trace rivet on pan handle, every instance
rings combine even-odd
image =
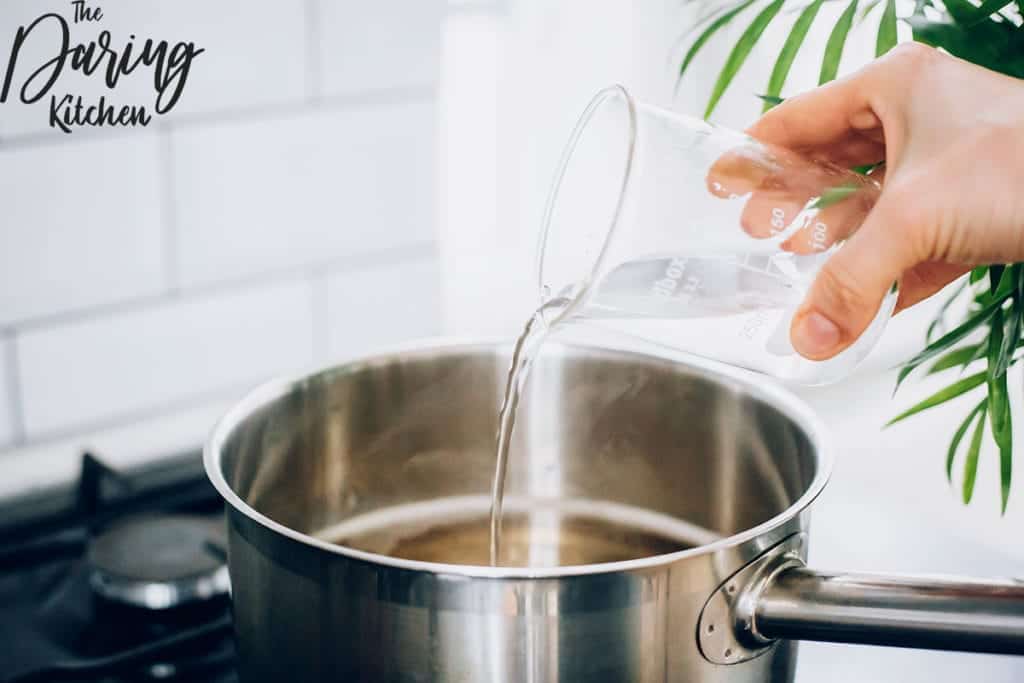
[[[745,662],[759,656],[770,649],[776,641],[759,636],[755,631],[752,619],[753,607],[751,603],[777,574],[784,569],[804,565],[800,559],[806,539],[805,534],[799,533],[787,538],[735,573],[720,585],[705,604],[698,622],[698,642],[701,653],[711,663],[730,665]]]
[[[824,571],[806,567],[800,557],[802,538],[791,537],[763,554],[727,580],[706,603],[698,625],[700,650],[709,661],[720,664],[734,664],[756,657],[781,639],[1024,655],[1024,583],[1014,579],[985,579],[933,576],[910,576]]]

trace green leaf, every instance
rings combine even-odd
[[[896,390],[908,375],[920,365],[945,351],[963,339],[980,326],[988,321],[998,308],[1000,304],[997,302],[979,310],[970,316],[960,325],[930,344],[923,350],[905,363],[897,376]]]
[[[715,84],[704,114],[705,119],[710,117],[725,91],[747,58],[750,52],[768,25],[781,9],[786,0],[775,0],[758,14],[741,36],[728,56]]]
[[[700,14],[680,36],[680,43],[686,38],[701,31],[713,20],[734,9],[743,2],[728,2],[720,4],[716,4]]]
[[[824,0],[815,0],[800,13],[780,51],[770,76],[766,92],[767,96],[778,96],[781,92],[793,62],[803,42],[814,19],[822,6]],[[766,101],[762,111],[767,111],[772,105]]]
[[[962,293],[967,288],[967,283],[966,279],[962,279],[951,295],[942,303],[933,320],[927,329],[926,334],[926,343],[930,343],[934,332],[939,326],[944,324],[945,320],[945,315],[952,304]]]
[[[994,439],[1000,451],[1001,508],[1004,514],[1007,505],[1012,471],[1012,422],[1005,369],[1000,375],[999,373],[1004,345],[1003,313],[998,309],[990,324],[988,385],[989,415]],[[1019,308],[1015,306],[1010,314],[1017,313],[1017,322],[1008,324],[1012,330],[1016,326],[1015,334],[1019,336]],[[1004,277],[1013,270],[1008,268],[1003,274]],[[994,276],[994,272],[990,271],[990,275]],[[1016,271],[1013,275],[1016,280]]]
[[[873,9],[880,4],[882,0],[870,0],[862,9],[857,18],[857,23],[862,22]]]
[[[975,417],[984,409],[987,404],[987,398],[979,402],[977,406],[969,412],[967,416],[955,433],[952,440],[947,453],[946,468],[947,480],[952,481],[952,468],[959,445]]]
[[[1010,0],[989,0],[977,6],[968,0],[942,0],[948,14],[952,17],[956,24],[961,25],[968,29],[975,28],[1005,7],[1011,4]],[[989,36],[994,35],[988,32]]]
[[[1002,311],[997,311],[991,322],[988,343],[988,369],[987,374],[990,419],[994,438],[1001,449],[1010,447],[1012,441],[1009,399],[1008,395],[1006,374],[997,375],[999,357],[1003,344],[1003,324]]]
[[[762,100],[765,104],[765,110],[782,103],[785,101],[783,97],[774,96],[763,94],[758,94],[757,97]]]
[[[730,22],[739,14],[748,7],[753,4],[755,0],[747,0],[732,10],[722,15],[712,22],[698,38],[693,43],[685,56],[679,71],[679,79],[681,79],[696,55],[713,35]]]
[[[866,165],[856,166],[852,167],[851,170],[856,173],[862,175],[868,175],[877,168],[883,165],[884,162],[876,162],[878,163],[864,164]]]
[[[1011,0],[988,0],[982,3],[976,10],[976,17],[974,21],[967,24],[968,28],[984,21],[988,20],[990,16],[998,12],[1009,5],[1013,4]]]
[[[988,270],[988,266],[979,266],[972,269],[970,275],[969,280],[970,284],[974,284],[978,282],[986,276]]]
[[[895,0],[887,0],[879,26],[876,41],[876,48],[875,53],[876,57],[883,55],[889,50],[897,44],[897,30],[896,19]]]
[[[1012,479],[1012,432],[1011,435],[1011,442],[1004,447],[1000,446],[1000,479],[1001,501],[1001,513],[1005,515],[1008,502]]]
[[[907,20],[912,29],[914,40],[944,50],[960,58],[986,68],[1015,77],[1024,77],[1024,54],[1017,47],[1016,42],[1019,38],[1019,30],[1010,22],[983,21],[970,28],[946,19],[936,20],[923,16],[912,16]]]
[[[811,209],[822,209],[842,201],[858,191],[861,186],[851,181],[839,186],[828,188],[822,191],[822,194],[808,207]]]
[[[967,0],[943,0],[943,4],[949,14],[957,24],[964,24],[968,23],[975,18],[978,8]]]
[[[987,355],[987,344],[981,342],[977,347],[974,354],[963,363],[961,370],[963,371],[973,363]]]
[[[1011,422],[1006,387],[1006,375],[993,382],[989,389],[990,415],[990,421],[992,426],[994,439],[1001,450],[1009,450],[1012,446],[1012,435]],[[992,388],[1001,384],[1001,390]]]
[[[996,290],[998,286],[1003,283],[1003,277],[1007,275],[1007,271],[1004,265],[998,264],[994,264],[989,267],[989,282],[991,290]]]
[[[976,425],[968,450],[964,468],[963,493],[963,503],[968,504],[972,498],[975,482],[982,438],[984,431],[986,407],[982,407],[981,416]]]
[[[951,400],[985,383],[987,376],[987,372],[980,372],[962,379],[933,394],[927,398],[893,418],[885,426],[887,427],[908,417]]]
[[[851,0],[847,7],[839,18],[827,41],[822,63],[819,79],[819,85],[826,83],[834,79],[837,73],[845,43],[852,24],[857,6],[859,0]]]
[[[981,344],[976,344],[958,348],[951,351],[940,357],[928,370],[926,374],[930,375],[948,369],[960,366],[971,361],[976,355]]]
[[[996,356],[996,364],[992,373],[995,378],[1003,376],[1006,372],[1012,359],[1012,355],[1020,338],[1021,326],[1021,310],[1018,305],[1014,305],[1008,310],[1006,329]]]
[[[983,292],[978,300],[983,305],[987,305],[995,303],[1003,303],[1008,298],[1012,296],[1017,285],[1015,273],[1010,269],[1007,269],[1003,266],[998,266],[994,265],[989,268],[988,273],[990,283],[988,292]]]

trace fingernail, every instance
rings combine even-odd
[[[798,319],[793,331],[793,345],[801,355],[811,358],[818,358],[825,356],[839,344],[841,336],[840,328],[832,321],[820,313],[811,311]]]

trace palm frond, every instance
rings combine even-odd
[[[726,90],[769,24],[783,6],[785,0],[774,0],[757,15],[738,40],[726,60],[714,86],[703,118],[709,118]]]
[[[883,55],[896,45],[897,41],[897,21],[895,7],[895,0],[887,0],[878,29],[876,41],[876,48],[875,53],[876,57]]]
[[[781,50],[771,73],[765,95],[769,97],[779,97],[794,60],[801,47],[812,24],[822,5],[825,0],[815,0],[803,10],[795,22]],[[766,99],[762,111],[766,111],[773,105]]]
[[[836,77],[848,34],[851,28],[859,0],[850,0],[848,6],[840,16],[827,41],[819,77],[819,85],[829,82]]]
[[[755,0],[746,0],[733,9],[714,20],[698,37],[691,46],[684,58],[679,70],[679,79],[681,79],[691,63],[701,49],[715,33],[721,29],[747,8],[755,2]]]

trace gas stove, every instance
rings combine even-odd
[[[118,472],[106,466],[97,454],[83,453],[80,478],[67,490],[39,492],[0,503],[0,671],[0,682],[59,681],[118,683],[149,681],[187,681],[191,683],[225,683],[236,681],[222,502],[204,475],[199,451],[173,456],[131,472]]]

